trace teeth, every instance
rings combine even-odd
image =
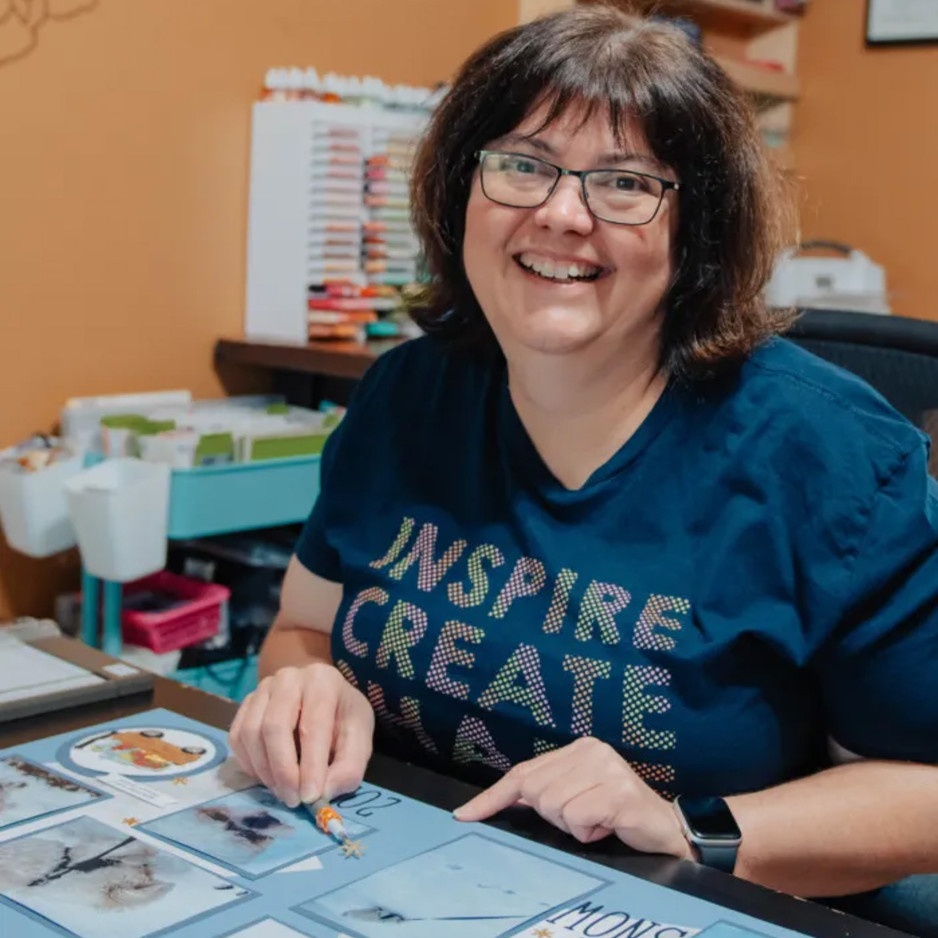
[[[587,277],[597,274],[601,268],[583,264],[556,262],[529,254],[522,254],[519,258],[520,264],[544,277],[557,280],[565,280],[573,278]]]

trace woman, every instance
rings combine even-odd
[[[355,788],[370,756],[375,717],[402,752],[490,786],[456,815],[474,821],[521,801],[582,842],[613,835],[639,850],[702,860],[778,889],[813,896],[857,893],[938,866],[938,698],[938,518],[923,436],[862,383],[773,336],[788,321],[764,307],[760,293],[783,237],[778,195],[749,111],[721,71],[675,30],[597,6],[551,16],[496,37],[467,62],[436,115],[418,158],[413,200],[434,283],[418,320],[430,334],[381,358],[366,375],[323,457],[322,491],[285,578],[281,612],[261,655],[262,682],[236,715],[230,742],[240,761],[291,805]],[[687,834],[701,805],[722,808],[716,840]]]

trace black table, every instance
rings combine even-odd
[[[818,938],[909,938],[903,933],[757,886],[690,862],[634,853],[612,837],[585,848],[528,811],[507,812],[490,822],[498,828],[734,910]],[[237,706],[232,701],[158,677],[152,692],[0,724],[0,749],[10,748],[46,736],[69,732],[157,707],[162,707],[225,730],[230,724]],[[477,792],[473,787],[377,752],[370,763],[367,781],[450,811]]]

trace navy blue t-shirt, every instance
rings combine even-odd
[[[829,740],[859,756],[938,762],[938,500],[926,469],[927,439],[862,382],[783,340],[771,340],[728,377],[706,384],[671,383],[635,435],[577,491],[565,490],[542,461],[510,401],[504,365],[449,351],[434,338],[422,338],[382,356],[366,374],[323,455],[321,494],[300,539],[296,555],[310,571],[345,586],[331,641],[335,664],[372,702],[381,726],[396,736],[401,750],[484,783],[516,763],[589,734],[609,742],[658,791],[719,794],[756,790],[816,770],[825,760]]]

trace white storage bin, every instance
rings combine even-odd
[[[83,461],[79,455],[53,463],[35,472],[19,471],[11,465],[0,466],[0,519],[7,542],[17,551],[33,557],[45,557],[73,547],[77,541],[67,510],[64,482],[82,470]]]
[[[120,458],[106,461],[73,477],[66,482],[68,510],[75,529],[83,564],[89,573],[100,578],[123,583],[157,572],[165,566],[170,473],[170,466],[129,458]]]

